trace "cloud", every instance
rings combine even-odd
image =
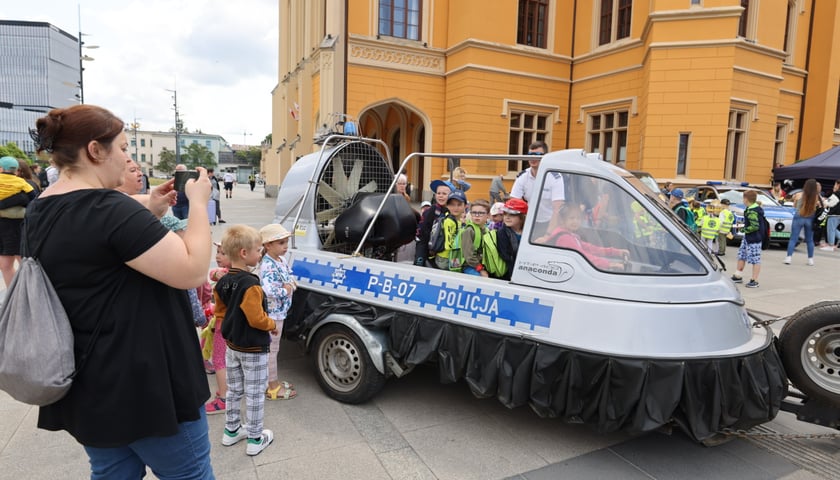
[[[277,84],[278,2],[273,0],[126,0],[119,2],[100,0],[79,0],[81,9],[81,26],[86,44],[101,47],[87,53],[96,60],[84,64],[85,101],[105,106],[130,123],[136,117],[142,129],[167,130],[174,125],[172,93],[166,90],[177,89],[179,109],[188,128],[223,135],[229,142],[242,143],[244,131],[248,143],[258,143],[271,129],[271,90]],[[76,36],[79,25],[77,3],[64,0],[41,0],[37,9],[24,2],[2,2],[0,17],[19,20],[46,21]]]

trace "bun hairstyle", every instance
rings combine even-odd
[[[124,122],[112,113],[104,108],[92,105],[83,104],[61,109],[53,109],[45,116],[38,119],[35,128],[29,130],[30,135],[34,142],[38,153],[45,151],[51,154],[54,163],[60,169],[67,167],[72,168],[78,160],[78,152],[92,141],[96,141],[109,148],[111,143],[124,130]]]

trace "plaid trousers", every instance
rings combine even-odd
[[[249,438],[260,438],[263,428],[265,393],[267,386],[269,353],[252,353],[241,352],[228,348],[225,357],[227,365],[226,421],[225,426],[229,431],[235,431],[242,425],[247,429]],[[245,396],[247,422],[243,422],[241,416],[241,398]]]

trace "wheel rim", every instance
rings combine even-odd
[[[820,387],[835,394],[840,394],[840,323],[823,327],[810,334],[803,344],[801,352],[801,359],[804,370],[810,379]]]
[[[318,360],[318,365],[323,378],[332,389],[342,392],[349,392],[355,389],[360,382],[363,365],[358,347],[346,336],[339,334],[331,334],[319,345]]]

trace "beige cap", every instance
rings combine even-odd
[[[259,232],[262,240],[262,243],[265,244],[273,241],[280,240],[290,237],[291,235],[282,225],[278,224],[270,224],[261,228]]]

